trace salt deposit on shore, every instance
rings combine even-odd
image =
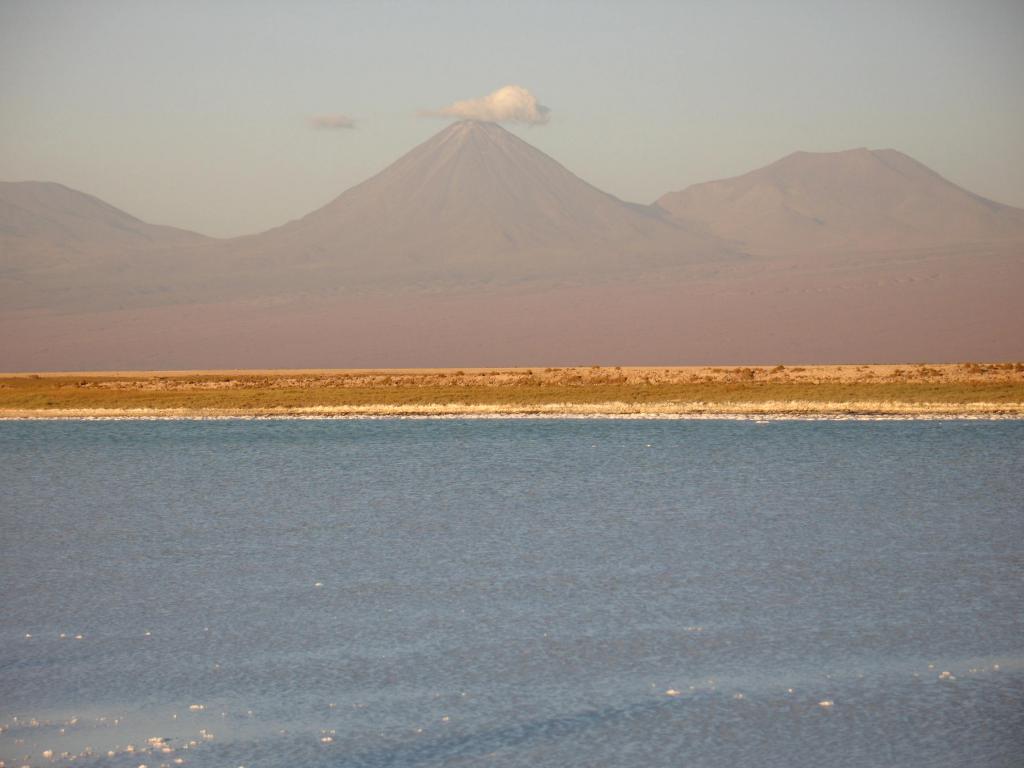
[[[627,403],[468,404],[446,403],[397,405],[385,404],[235,409],[169,409],[150,408],[128,409],[0,409],[0,420],[52,419],[99,420],[110,419],[191,420],[244,419],[431,418],[485,419],[536,418],[682,419],[802,420],[1009,419],[1024,419],[1024,403],[950,403],[768,401],[739,403],[701,402]]]

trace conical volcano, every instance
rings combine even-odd
[[[494,123],[463,121],[451,125],[380,172],[309,215],[266,233],[236,241],[233,247],[280,264],[293,261],[325,268],[350,282],[443,282],[457,280],[512,280],[594,274],[684,263],[729,254],[728,246],[715,238],[692,230],[655,207],[626,203],[586,183],[548,156]]]

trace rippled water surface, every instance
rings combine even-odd
[[[435,421],[0,422],[0,613],[0,757],[8,765],[221,766],[1020,766],[1024,756],[1024,422],[834,422],[447,420]]]

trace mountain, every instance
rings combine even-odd
[[[467,120],[452,124],[367,181],[353,187],[317,211],[274,230],[232,242],[231,249],[254,262],[316,266],[349,282],[386,281],[390,283],[483,281],[594,276],[600,273],[666,267],[731,254],[726,244],[666,215],[660,208],[627,203],[593,187],[544,154],[496,124]]]
[[[734,178],[699,184],[662,196],[656,204],[674,216],[706,225],[709,231],[756,253],[800,254],[815,251],[854,251],[865,252],[907,248],[940,247],[972,243],[1024,242],[1024,210],[1002,205],[964,190],[903,153],[891,149],[869,150],[864,148],[832,153],[796,152],[772,164]]]
[[[76,258],[88,254],[119,254],[146,249],[174,246],[195,245],[208,239],[201,235],[172,227],[148,224],[90,195],[50,182],[23,181],[19,182],[0,182],[0,252],[5,262],[29,257],[48,263]]]
[[[147,224],[90,197],[55,185],[11,184],[0,187],[0,370],[456,366],[607,364],[714,364],[1019,360],[1023,358],[1024,212],[969,194],[902,154],[889,150],[795,155],[741,177],[692,187],[647,207],[624,202],[582,181],[549,157],[492,123],[460,122],[448,127],[376,175],[301,219],[259,234],[222,241]]]

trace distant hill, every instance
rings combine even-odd
[[[869,150],[864,148],[832,153],[796,152],[770,165],[734,178],[699,184],[662,196],[656,204],[680,219],[702,222],[713,233],[755,253],[806,253],[816,251],[876,251],[901,248],[942,247],[960,244],[1024,241],[1024,210],[996,203],[962,189],[910,157],[893,149]]]
[[[0,253],[5,261],[27,255],[48,263],[91,254],[118,254],[157,247],[194,245],[209,239],[199,234],[167,226],[148,224],[92,196],[52,182],[25,181],[21,182],[0,182]]]

